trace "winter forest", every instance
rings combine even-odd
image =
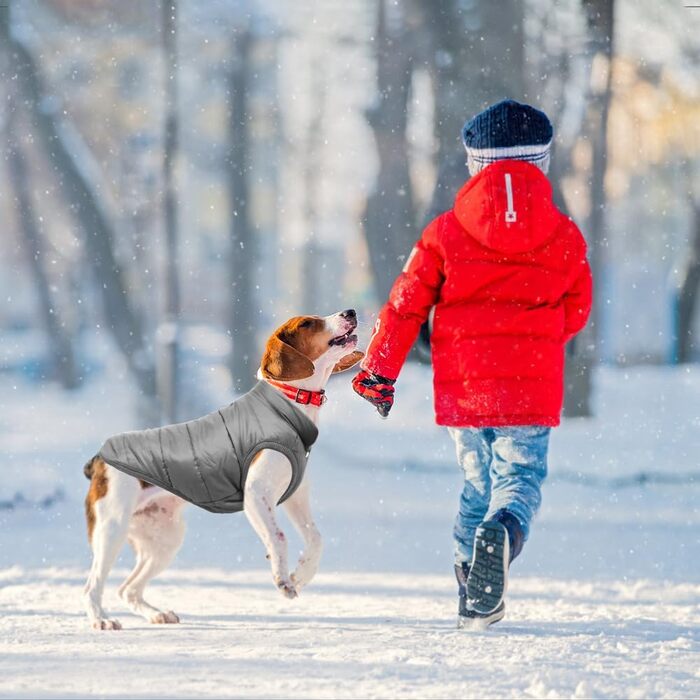
[[[700,5],[682,0],[297,0],[0,0],[0,697],[697,697],[700,693],[700,509]],[[283,598],[273,585],[265,547],[242,514],[231,516],[186,508],[187,536],[173,563],[146,589],[148,600],[180,615],[180,625],[152,625],[129,609],[117,593],[135,558],[129,546],[120,551],[104,592],[104,605],[125,627],[112,635],[89,628],[82,594],[93,556],[85,525],[83,466],[112,434],[192,420],[226,405],[253,387],[269,335],[290,317],[357,310],[359,349],[367,348],[377,316],[425,226],[449,209],[469,176],[461,131],[466,120],[506,97],[545,111],[555,128],[548,175],[556,207],[575,221],[585,237],[594,284],[592,313],[584,330],[566,345],[562,425],[552,430],[541,506],[522,554],[511,567],[505,620],[489,629],[458,630],[452,532],[464,479],[452,439],[433,417],[432,316],[423,324],[395,386],[395,405],[385,421],[351,389],[356,369],[331,377],[308,467],[313,515],[324,542],[318,575],[293,601]],[[294,562],[306,542],[280,513]]]

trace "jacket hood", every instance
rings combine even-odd
[[[490,165],[468,181],[457,194],[454,207],[455,216],[467,233],[485,247],[505,253],[523,253],[538,248],[553,237],[563,216],[553,203],[551,186],[546,176],[538,167],[530,163],[514,160],[503,160]]]

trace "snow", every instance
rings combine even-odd
[[[163,575],[155,596],[187,614],[181,626],[153,626],[129,617],[127,631],[99,635],[86,629],[79,598],[85,572],[78,569],[46,569],[26,575],[17,569],[6,574],[3,598],[23,602],[4,622],[6,632],[0,662],[0,692],[8,696],[62,696],[107,695],[190,697],[452,697],[689,697],[698,691],[696,614],[692,611],[700,586],[633,584],[598,585],[562,579],[517,578],[510,595],[512,611],[499,629],[467,634],[454,628],[454,589],[448,576],[425,574],[405,578],[377,573],[322,573],[313,589],[291,605],[270,589],[267,572],[233,572],[209,568],[189,570],[179,567]]]
[[[273,588],[260,543],[242,516],[218,516],[190,508],[188,537],[175,563],[149,588],[154,603],[174,609],[183,619],[179,626],[153,626],[125,611],[115,591],[132,563],[126,551],[112,575],[105,597],[106,608],[125,625],[122,632],[98,633],[88,628],[80,597],[90,559],[81,507],[86,487],[81,466],[107,435],[136,425],[127,383],[115,367],[67,400],[58,389],[31,387],[0,376],[0,450],[3,460],[0,502],[19,492],[38,500],[60,488],[65,499],[46,510],[26,507],[0,511],[0,697],[124,697],[694,697],[700,695],[700,604],[698,477],[700,373],[697,368],[602,368],[597,374],[596,419],[569,421],[554,431],[544,505],[522,557],[513,566],[505,620],[487,632],[457,631],[450,533],[461,481],[447,433],[432,424],[429,369],[410,365],[397,383],[397,404],[385,422],[349,390],[349,374],[337,376],[330,385],[319,441],[310,459],[314,508],[326,544],[320,574],[296,601],[287,601]],[[609,479],[652,474],[669,481],[616,488]],[[292,536],[292,553],[300,545]]]

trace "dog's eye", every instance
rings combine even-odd
[[[308,319],[304,321],[298,326],[301,328],[307,328],[311,326],[312,325],[312,321]]]

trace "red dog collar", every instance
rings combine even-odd
[[[280,389],[287,397],[300,404],[307,405],[322,406],[326,401],[325,390],[314,391],[303,389],[287,384],[269,379],[265,379],[268,383]]]

